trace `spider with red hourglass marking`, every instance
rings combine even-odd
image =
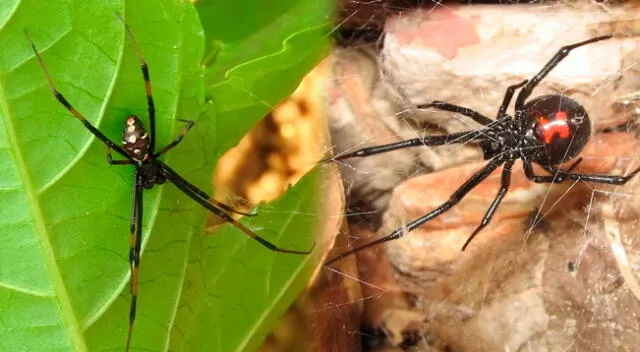
[[[129,259],[131,278],[131,299],[129,317],[129,324],[126,342],[126,351],[130,348],[137,307],[138,273],[141,251],[141,238],[143,211],[143,189],[150,189],[167,181],[171,182],[186,195],[214,214],[218,216],[258,242],[269,250],[276,252],[304,255],[311,253],[315,244],[307,251],[285,249],[278,247],[255,233],[233,218],[229,213],[234,213],[247,216],[255,216],[235,210],[224,204],[212,199],[204,192],[189,182],[158,158],[177,146],[186,134],[194,126],[194,121],[186,120],[179,120],[186,123],[186,127],[174,140],[159,151],[155,150],[155,107],[151,90],[150,78],[147,64],[139,49],[131,31],[122,17],[117,13],[117,17],[123,22],[127,36],[140,62],[145,88],[149,121],[149,132],[147,133],[140,119],[134,115],[128,116],[124,123],[122,146],[118,145],[107,137],[87,120],[66,99],[56,88],[43,60],[26,30],[25,35],[33,50],[51,91],[57,100],[95,136],[106,144],[107,160],[111,165],[131,165],[135,166],[134,183],[134,190],[130,223],[130,242]],[[126,160],[113,160],[111,153],[113,149]]]
[[[470,118],[484,127],[476,130],[443,135],[429,136],[384,145],[365,148],[349,153],[332,157],[324,161],[330,161],[356,157],[365,157],[404,148],[423,146],[435,146],[453,143],[473,143],[479,145],[488,163],[468,179],[452,194],[448,200],[427,214],[398,229],[386,236],[346,252],[326,262],[330,264],[356,252],[386,242],[397,239],[452,208],[470,191],[488,177],[494,170],[503,165],[500,190],[486,212],[481,222],[464,243],[462,250],[465,250],[474,237],[490,222],[509,188],[512,165],[519,159],[523,160],[525,176],[531,181],[538,183],[560,183],[566,180],[586,181],[607,184],[621,185],[640,172],[640,166],[626,176],[572,173],[572,170],[583,160],[579,157],[566,171],[558,169],[557,165],[575,158],[583,149],[589,138],[591,130],[590,121],[586,110],[576,101],[566,96],[558,94],[546,95],[527,101],[533,90],[547,75],[558,64],[575,48],[611,38],[611,35],[605,35],[562,47],[533,78],[508,87],[498,111],[495,121],[471,109],[440,101],[419,105],[418,109],[431,108],[458,113]],[[505,112],[517,89],[521,89],[516,97],[514,117]],[[539,164],[549,175],[535,175],[531,163]]]

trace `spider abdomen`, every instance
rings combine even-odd
[[[149,140],[147,131],[144,128],[142,123],[138,117],[134,115],[131,115],[126,119],[123,131],[123,138],[122,142],[124,148],[134,160],[141,161],[147,159],[149,152]]]
[[[583,106],[576,101],[566,96],[555,94],[538,97],[526,103],[525,107],[524,126],[527,131],[527,136],[535,140],[535,144],[539,147],[540,151],[534,154],[533,161],[546,165],[556,165],[576,157],[583,149],[589,138],[591,130],[590,121],[587,113]]]

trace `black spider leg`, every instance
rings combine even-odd
[[[511,159],[507,159],[504,164],[501,179],[501,186],[498,193],[485,214],[480,224],[473,232],[468,238],[462,247],[461,251],[464,251],[476,235],[485,227],[489,224],[492,218],[499,206],[504,197],[509,189],[513,163],[514,165],[515,160]]]
[[[532,162],[528,160],[523,161],[525,175],[528,179],[534,182],[539,183],[561,183],[565,181],[565,177],[555,174],[551,176],[549,175],[544,175],[540,176],[535,174],[532,166]],[[562,172],[571,173],[574,168],[583,161],[583,157],[579,157],[576,161],[572,163],[568,169]]]
[[[184,129],[178,135],[175,139],[161,150],[160,151],[153,154],[153,159],[157,158],[166,153],[175,147],[181,142],[184,137],[195,124],[195,122],[191,120],[179,119],[178,120],[185,123],[186,123],[186,125]]]
[[[550,181],[546,183],[559,183],[555,180],[557,177],[557,175],[551,176],[536,176],[533,171],[532,164],[527,160],[523,161],[524,166],[524,170],[526,177],[530,180],[532,180],[532,177],[546,178]],[[534,218],[530,218],[530,226],[526,233],[529,233],[532,229],[537,228],[539,223],[544,220],[540,217],[541,213],[541,209],[537,209],[531,214],[536,213]],[[570,165],[566,172],[570,173],[584,160],[580,157]],[[541,214],[543,218],[547,214]],[[537,183],[542,183],[541,181]]]
[[[339,155],[322,160],[322,162],[329,161],[340,160],[353,157],[366,157],[372,155],[389,152],[394,150],[412,147],[427,146],[433,146],[444,145],[452,143],[462,143],[476,139],[485,133],[485,129],[482,130],[470,131],[456,133],[445,135],[426,136],[421,138],[416,138],[384,145],[371,147],[360,149],[354,152]]]
[[[374,147],[363,148],[354,152],[335,156],[321,161],[327,161],[340,160],[353,157],[364,157],[377,154],[410,147],[443,145],[451,143],[463,143],[475,139],[484,134],[488,131],[486,130],[480,130],[455,133],[447,135],[422,137]],[[495,123],[495,121],[473,110],[468,108],[439,101],[434,101],[430,103],[417,105],[417,109],[435,108],[440,110],[458,113],[468,117],[477,122],[485,126]],[[528,82],[526,80],[518,84],[508,87],[507,92],[498,113],[498,119],[502,117],[511,100],[515,90]]]
[[[400,238],[407,233],[447,211],[456,204],[474,188],[491,174],[497,168],[504,163],[506,158],[504,154],[492,159],[481,169],[474,174],[450,196],[448,200],[437,208],[425,215],[396,230],[390,234],[386,236],[341,254],[325,263],[326,266],[354,253],[373,246]]]
[[[572,173],[561,170],[554,167],[544,166],[543,167],[546,171],[553,174],[557,174],[557,176],[563,179],[581,181],[601,183],[605,184],[622,185],[626,183],[627,181],[640,172],[640,167],[638,167],[625,176],[623,175],[608,175],[590,174]]]
[[[315,246],[315,242],[309,250],[304,251],[284,249],[277,246],[259,236],[241,223],[236,220],[223,210],[210,203],[208,195],[190,183],[167,165],[158,160],[156,162],[160,167],[162,174],[185,194],[208,210],[240,230],[250,237],[254,239],[271,251],[294,254],[305,255],[311,253],[311,252]]]
[[[83,124],[92,134],[103,142],[109,147],[117,151],[121,155],[131,161],[132,159],[126,151],[122,149],[119,145],[113,142],[100,131],[96,128],[88,121],[86,120],[84,116],[73,107],[61,93],[57,90],[40,54],[39,54],[35,45],[31,39],[26,29],[24,32],[28,41],[29,42],[47,81],[50,89],[55,98],[76,118],[83,123]]]
[[[580,158],[566,171],[553,167],[542,165],[540,166],[552,175],[536,175],[533,170],[531,162],[527,160],[524,163],[524,169],[526,177],[530,180],[537,183],[561,183],[567,180],[583,181],[600,183],[604,184],[623,185],[630,179],[640,172],[640,167],[638,167],[625,176],[623,175],[606,175],[592,174],[572,173],[571,171],[582,158]]]
[[[612,37],[612,35],[606,35],[589,39],[575,44],[564,46],[556,53],[534,77],[530,79],[526,85],[520,91],[516,99],[515,107],[516,115],[516,119],[519,123],[524,115],[524,106],[526,101],[531,94],[534,88],[546,77],[548,73],[560,63],[573,49],[599,41],[608,39]]]
[[[498,111],[497,115],[497,119],[501,119],[505,114],[508,107],[511,101],[516,89],[520,88],[526,84],[527,84],[528,80],[525,80],[517,84],[509,86],[506,91],[503,101]]]
[[[488,125],[494,123],[495,121],[475,111],[468,108],[456,105],[451,104],[441,101],[434,101],[430,103],[418,105],[416,109],[424,109],[432,107],[444,111],[453,112],[461,114],[465,116],[469,117],[475,121],[483,125]]]
[[[327,161],[340,160],[353,157],[364,157],[377,154],[410,147],[443,145],[451,143],[463,143],[477,138],[485,134],[489,130],[485,129],[468,132],[462,132],[446,135],[422,137],[374,147],[364,148],[351,153],[341,154],[321,161]],[[468,117],[485,126],[497,122],[471,109],[464,107],[455,105],[440,101],[434,101],[427,104],[421,104],[417,106],[418,110],[432,107],[440,110],[458,113]],[[504,98],[497,115],[498,119],[503,117],[508,106],[516,89],[521,87],[529,81],[525,80],[517,84],[508,87]]]
[[[144,81],[147,104],[149,119],[149,153],[154,155],[155,147],[156,126],[155,115],[155,109],[150,80],[150,76],[147,64],[130,29],[126,22],[119,12],[116,12],[116,16],[121,20],[124,25],[126,33],[139,60]]]
[[[495,122],[495,121],[471,109],[441,101],[434,101],[427,104],[422,104],[417,106],[418,109],[423,109],[432,107],[441,110],[457,113],[466,116],[483,125],[490,125]],[[524,80],[524,81],[508,87],[502,103],[497,114],[497,120],[503,117],[516,89],[520,88],[526,84],[529,80]]]
[[[138,276],[140,260],[142,232],[143,202],[143,180],[144,176],[140,173],[140,168],[136,167],[133,186],[133,195],[130,222],[130,238],[129,259],[131,280],[130,285],[131,298],[129,318],[129,325],[126,343],[126,347],[125,351],[129,350],[136,316],[137,306],[138,282]],[[112,165],[124,165],[131,164],[138,166],[134,161],[128,160],[113,160],[109,145],[106,148],[108,163]]]
[[[129,318],[129,324],[126,343],[126,347],[125,351],[129,350],[136,314],[137,306],[138,284],[138,275],[140,259],[142,232],[143,206],[143,176],[140,172],[140,169],[136,169],[135,177],[133,202],[130,226],[130,246],[129,257],[131,277],[131,281],[130,285],[131,291],[131,298]]]
[[[180,121],[186,123],[186,125],[182,132],[169,144],[160,151],[155,153],[151,158],[155,159],[171,150],[181,142],[184,137],[195,124],[195,122],[191,120],[177,119]],[[254,216],[258,215],[254,213],[247,213],[236,210],[214,199],[209,199],[209,195],[197,188],[187,181],[187,186],[191,187],[193,191],[197,193],[205,199],[207,199],[216,206],[226,211],[245,216]]]

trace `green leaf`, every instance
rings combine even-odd
[[[120,140],[124,117],[134,113],[148,121],[143,81],[137,58],[114,12],[119,11],[126,19],[149,66],[157,114],[157,140],[160,147],[171,141],[184,126],[177,118],[196,119],[196,125],[179,146],[162,158],[165,162],[203,190],[210,191],[211,169],[221,154],[265,114],[267,107],[283,98],[326,49],[326,41],[292,50],[306,36],[323,32],[316,25],[286,33],[271,30],[275,42],[248,41],[272,26],[257,27],[239,22],[227,23],[245,35],[220,65],[228,68],[215,71],[216,61],[203,72],[204,37],[196,10],[189,2],[170,0],[148,2],[115,0],[24,1],[8,0],[0,2],[0,135],[0,240],[0,351],[123,350],[127,329],[130,298],[128,256],[133,167],[107,165],[104,144],[91,135],[52,95],[22,30],[27,29],[42,55],[56,85],[73,106],[115,143]],[[203,236],[204,210],[170,184],[144,191],[144,227],[137,317],[132,350],[189,350],[196,349],[229,351],[255,348],[303,285],[312,257],[272,253],[228,224],[212,236]],[[280,201],[259,208],[260,216],[242,222],[279,246],[306,250],[313,241],[314,215],[313,196],[318,175],[313,174]],[[221,21],[240,14],[219,12],[213,18]],[[216,108],[205,108],[205,92]],[[241,51],[252,51],[256,56],[240,56]],[[246,104],[247,96],[259,97]]]
[[[197,1],[196,6],[202,20],[210,50],[215,50],[215,57],[209,52],[205,80],[205,90],[211,103],[215,126],[214,150],[225,150],[237,143],[242,136],[276,104],[292,92],[306,73],[318,63],[328,51],[333,9],[332,1],[284,0],[269,2],[258,0],[234,2],[214,1]],[[239,238],[231,234],[234,230],[228,227],[208,240],[194,237],[185,282],[185,288],[171,338],[170,350],[194,350],[207,341],[208,350],[221,351],[250,351],[256,349],[304,287],[316,262],[314,256],[300,256],[271,252],[248,238]],[[242,220],[260,235],[285,248],[303,250],[309,248],[317,228],[316,207],[320,171],[316,170],[308,175],[278,201],[258,208],[259,217]]]
[[[218,145],[222,151],[234,145],[255,123],[261,119],[278,103],[293,92],[304,75],[324,58],[330,48],[330,33],[334,25],[333,20],[334,0],[286,0],[268,1],[258,0],[226,1],[205,0],[196,3],[207,35],[207,68],[205,80],[205,88],[207,96],[215,107],[217,122],[216,134],[223,137]],[[238,21],[242,21],[242,27],[237,26]]]

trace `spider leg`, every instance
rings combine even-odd
[[[165,173],[170,174],[177,182],[181,182],[184,186],[190,188],[195,194],[213,204],[213,206],[220,208],[225,211],[245,216],[255,216],[258,214],[252,213],[247,213],[236,210],[232,208],[227,205],[209,197],[209,195],[194,185],[189,182],[168,166],[165,164],[158,161]]]
[[[169,167],[162,163],[159,163],[164,176],[183,192],[184,194],[188,196],[208,210],[221,218],[243,232],[250,237],[257,241],[269,250],[276,252],[304,255],[309,254],[315,246],[315,243],[308,251],[303,251],[284,249],[277,246],[259,236],[229,215],[227,212],[209,202],[207,198],[201,197],[199,192],[194,191],[195,186],[189,184],[187,181],[180,177],[175,177],[178,175],[174,172],[168,172]]]
[[[525,80],[517,84],[509,86],[506,91],[503,101],[498,111],[497,115],[497,119],[499,119],[503,117],[512,99],[513,95],[515,92],[515,90],[525,85],[528,81],[529,80]]]
[[[491,220],[502,200],[506,194],[510,185],[512,169],[515,160],[508,159],[505,163],[503,169],[501,179],[501,186],[496,197],[495,198],[485,214],[480,224],[473,232],[468,238],[461,249],[463,252],[473,239],[483,228],[489,224]]]
[[[136,163],[131,160],[114,160],[111,153],[111,149],[110,149],[109,145],[104,145],[106,146],[106,150],[107,160],[110,165],[128,165]]]
[[[566,178],[566,174],[570,174],[575,167],[582,162],[583,158],[581,157],[574,161],[566,171],[562,171],[562,173],[547,171],[553,175],[536,175],[532,167],[531,161],[527,160],[523,160],[525,176],[530,180],[537,183],[560,183],[564,182]]]
[[[55,98],[76,118],[83,123],[83,124],[92,134],[103,142],[109,147],[115,150],[124,157],[131,161],[131,158],[126,151],[112,141],[85,119],[85,117],[73,107],[61,93],[57,90],[40,54],[39,54],[35,45],[26,30],[24,32],[27,39],[30,44],[47,81],[50,89]]]
[[[339,155],[322,160],[321,162],[340,160],[353,157],[364,157],[368,156],[405,148],[421,146],[433,146],[444,145],[452,143],[463,143],[477,138],[485,133],[485,130],[474,130],[476,131],[459,132],[446,135],[427,136],[420,138],[416,138],[384,145],[365,148],[363,148],[353,152]]]
[[[153,157],[156,158],[164,154],[179,144],[188,131],[192,128],[195,123],[195,122],[191,120],[187,120],[179,119],[179,121],[186,123],[186,127],[183,130],[171,143],[166,146],[160,151],[154,154]]]
[[[324,264],[329,265],[354,253],[379,244],[397,239],[436,217],[447,211],[455,205],[469,192],[485,179],[498,167],[505,162],[505,157],[499,157],[490,160],[485,166],[474,174],[450,196],[448,200],[437,208],[425,215],[411,222],[405,226],[397,229],[389,235],[363,245],[339,255]]]
[[[556,174],[564,179],[580,181],[592,182],[605,184],[622,185],[624,184],[637,174],[640,173],[640,167],[635,169],[625,176],[621,175],[607,175],[591,174],[573,173],[560,170],[554,167],[550,167],[542,166],[546,171],[553,174]]]
[[[126,343],[126,347],[125,351],[129,350],[136,315],[138,286],[138,274],[140,259],[142,229],[143,207],[143,188],[142,184],[143,176],[137,170],[135,176],[132,210],[130,224],[130,243],[129,258],[131,278],[131,298],[129,318],[129,325]]]
[[[139,60],[142,73],[143,74],[149,119],[149,148],[150,154],[153,154],[155,150],[155,137],[156,133],[155,118],[155,107],[153,99],[148,66],[128,25],[119,12],[116,12],[116,16],[123,22],[126,33]]]
[[[469,117],[478,123],[483,125],[487,125],[491,124],[495,121],[473,110],[468,108],[455,105],[440,101],[434,101],[427,104],[422,104],[417,106],[418,109],[424,109],[432,107],[440,110],[458,113],[463,115]]]
[[[606,35],[593,38],[574,44],[565,46],[560,49],[534,77],[529,80],[529,81],[519,93],[516,99],[516,103],[515,108],[517,117],[520,117],[521,113],[524,109],[525,102],[531,94],[534,88],[545,78],[547,74],[561,62],[573,49],[599,41],[608,39],[612,37],[612,35]]]

